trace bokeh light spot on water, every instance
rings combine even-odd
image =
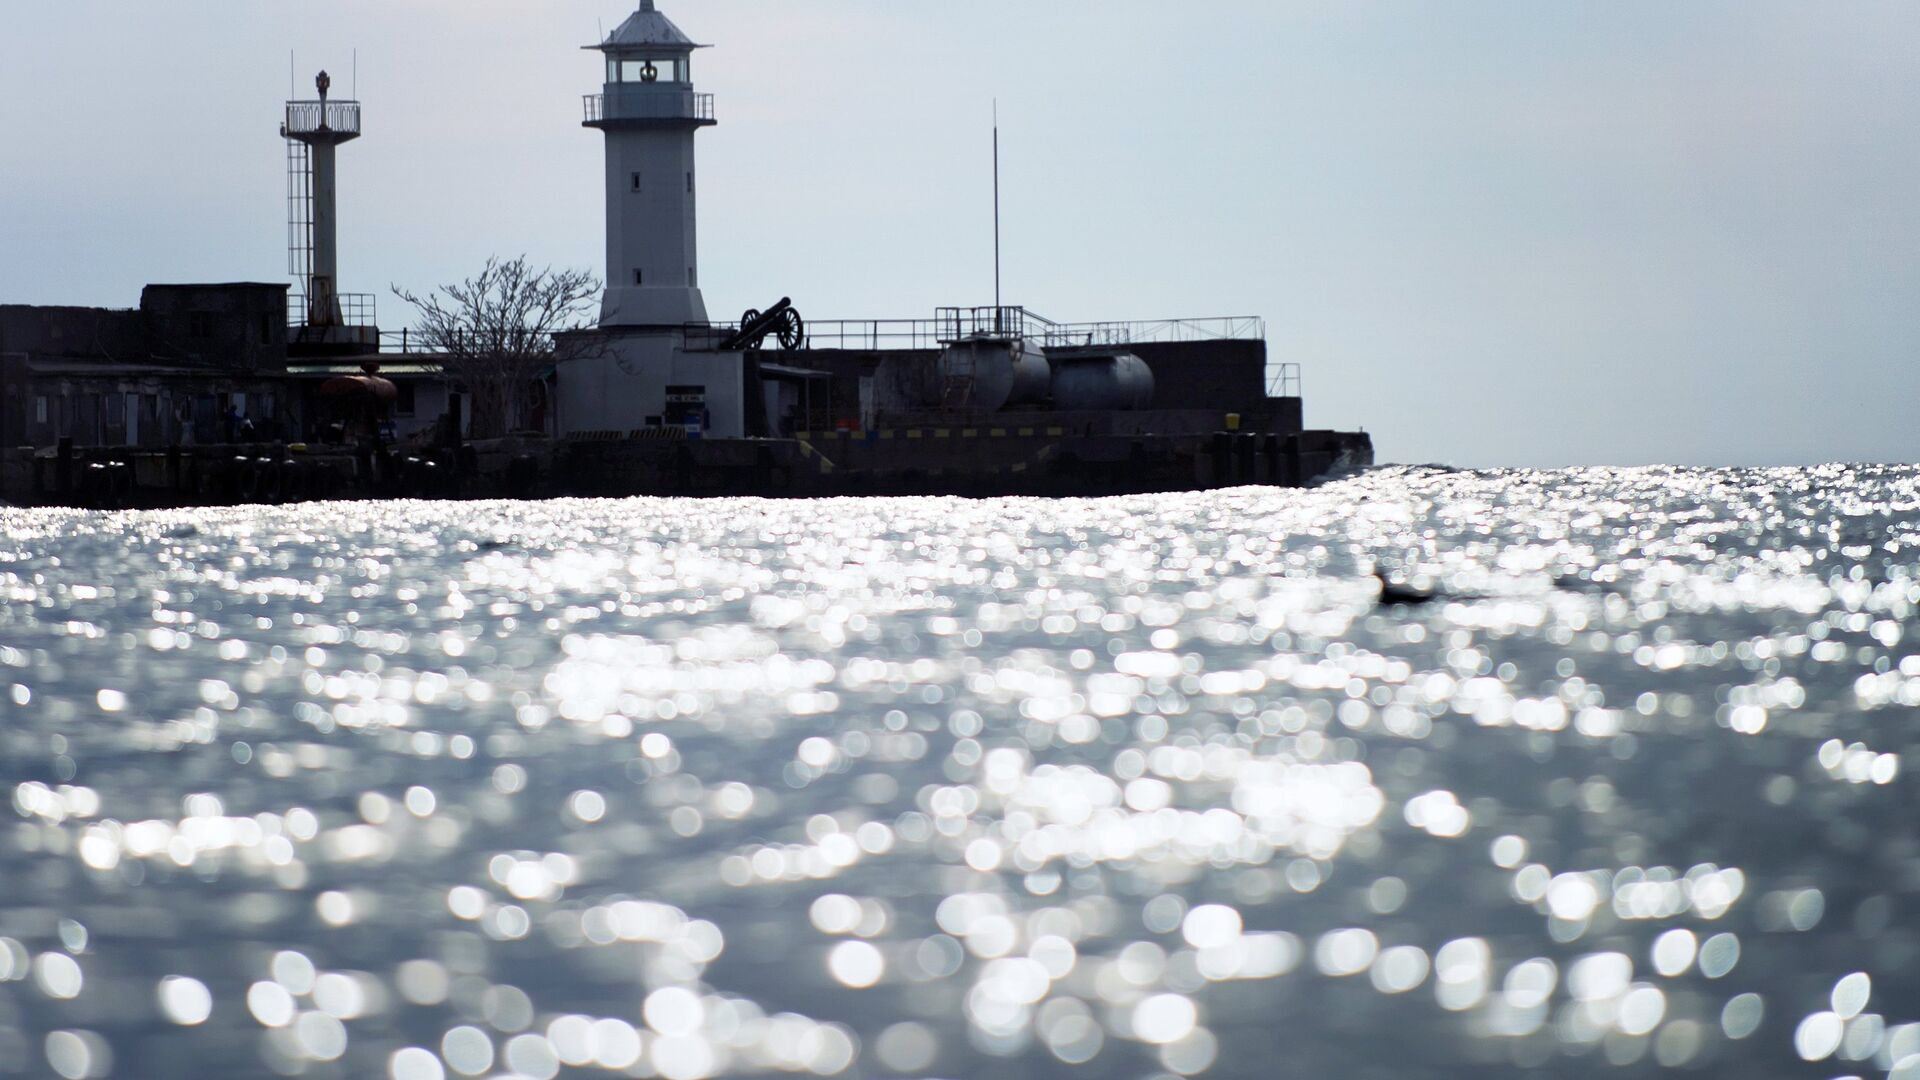
[[[84,1030],[57,1030],[48,1033],[44,1041],[44,1053],[49,1066],[56,1075],[66,1080],[90,1080],[112,1076],[114,1059],[110,1046],[104,1038],[96,1032]]]
[[[482,1076],[491,1069],[495,1060],[495,1047],[492,1039],[485,1031],[470,1025],[463,1025],[446,1031],[440,1043],[440,1054],[450,1069],[465,1076]]]
[[[1843,1020],[1849,1020],[1861,1014],[1871,998],[1872,984],[1870,976],[1864,972],[1853,972],[1843,977],[1835,983],[1830,998],[1832,1011]]]
[[[1132,1011],[1131,1025],[1134,1036],[1143,1041],[1155,1044],[1171,1044],[1185,1038],[1196,1029],[1197,1011],[1191,999],[1181,994],[1155,994],[1143,999]]]
[[[1693,964],[1698,953],[1697,940],[1693,932],[1684,928],[1677,928],[1665,932],[1655,939],[1651,952],[1652,965],[1660,975],[1669,978],[1676,978],[1688,970]]]
[[[446,1072],[439,1058],[430,1051],[419,1047],[407,1047],[395,1052],[389,1062],[389,1075],[392,1080],[444,1080]]]
[[[72,957],[56,952],[48,952],[36,957],[33,962],[35,980],[40,989],[47,997],[58,1000],[69,1000],[79,997],[84,985],[84,975],[81,967]]]
[[[204,983],[187,976],[167,976],[158,983],[157,996],[162,1012],[173,1023],[185,1026],[199,1025],[207,1021],[213,1010],[213,998]]]
[[[1801,1022],[1794,1033],[1794,1047],[1803,1059],[1815,1062],[1824,1060],[1831,1056],[1839,1049],[1845,1030],[1845,1019],[1831,1011],[1822,1011],[1807,1015]]]
[[[875,1052],[882,1067],[904,1074],[919,1073],[929,1068],[938,1056],[938,1040],[933,1030],[925,1025],[910,1020],[889,1026],[881,1031],[875,1043]]]
[[[313,504],[167,514],[0,510],[0,789],[13,816],[0,834],[0,1059],[59,1076],[150,1075],[553,1076],[591,1069],[684,1078],[782,1074],[1262,1076],[1285,1054],[1329,1074],[1596,1075],[1666,1069],[1769,1076],[1802,1069],[1920,1075],[1904,897],[1920,842],[1906,805],[1920,669],[1909,629],[1920,606],[1920,472],[1900,467],[1807,470],[1376,471],[1309,491],[1240,490],[1134,499]],[[1376,570],[1435,589],[1432,604],[1379,608]]]
[[[870,988],[878,983],[884,971],[884,958],[877,948],[863,941],[846,941],[835,946],[829,951],[827,964],[834,978],[843,985],[856,989]]]

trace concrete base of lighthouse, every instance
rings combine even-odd
[[[683,437],[739,438],[746,437],[747,392],[743,354],[735,352],[687,352],[684,333],[604,327],[565,335],[556,378],[557,433],[566,438],[643,438],[652,435]]]
[[[701,291],[696,287],[652,286],[616,286],[605,289],[600,320],[601,327],[681,327],[709,322]]]

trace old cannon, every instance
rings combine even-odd
[[[793,308],[791,299],[783,297],[778,303],[764,312],[751,309],[743,314],[738,330],[726,340],[722,347],[723,351],[758,351],[768,337],[775,337],[783,349],[798,350],[805,342],[805,324],[797,310]]]

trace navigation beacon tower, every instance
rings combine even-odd
[[[599,45],[585,47],[605,54],[606,76],[603,92],[585,97],[585,125],[605,134],[607,266],[601,325],[605,327],[679,327],[708,320],[697,280],[695,132],[715,123],[712,95],[694,92],[690,70],[692,52],[700,48],[655,7],[655,0],[641,0],[639,9]]]
[[[293,331],[291,344],[349,351],[378,346],[378,332],[373,319],[373,297],[364,295],[344,296],[338,292],[337,147],[361,135],[361,111],[359,101],[329,100],[331,77],[323,70],[315,81],[319,99],[287,102],[281,132],[288,145],[289,185],[289,274],[296,279],[298,292],[288,314]]]

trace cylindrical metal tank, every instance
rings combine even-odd
[[[1050,356],[1052,370],[1051,391],[1055,408],[1064,411],[1129,411],[1147,408],[1152,402],[1155,385],[1152,371],[1144,361],[1133,353],[1055,353]]]
[[[1038,404],[1047,398],[1051,383],[1051,372],[1047,357],[1043,350],[1022,340],[981,338],[954,342],[942,352],[939,368],[942,379],[948,386],[963,385],[967,389],[962,399],[970,410],[988,412],[1015,406]]]

